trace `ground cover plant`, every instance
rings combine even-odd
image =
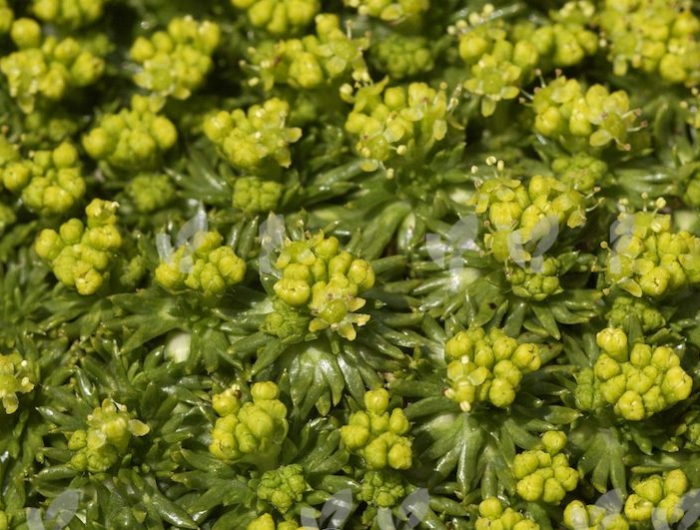
[[[0,529],[111,529],[294,530],[298,528],[482,530],[693,528],[700,518],[700,111],[700,3],[689,0],[229,0],[0,0]]]

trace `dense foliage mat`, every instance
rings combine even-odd
[[[233,0],[0,0],[0,529],[114,529],[293,530],[297,528],[394,529],[613,529],[690,528],[700,518],[700,216],[700,3],[691,0]]]

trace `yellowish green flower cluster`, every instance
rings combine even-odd
[[[322,232],[308,239],[301,241],[287,241],[274,265],[283,275],[274,285],[274,292],[279,300],[301,312],[308,313],[312,318],[309,324],[309,331],[314,332],[329,329],[349,340],[354,340],[356,336],[355,326],[364,326],[369,320],[369,316],[355,313],[367,303],[359,294],[371,288],[375,281],[375,275],[370,263],[365,260],[356,258],[349,252],[340,250],[340,243],[336,237],[325,238]]]
[[[2,405],[6,414],[12,414],[17,411],[19,404],[19,394],[27,394],[33,390],[37,379],[37,374],[34,365],[22,357],[17,351],[6,355],[0,354],[0,398],[2,401]]]
[[[10,31],[12,24],[14,21],[14,12],[12,8],[8,5],[8,0],[0,0],[0,35],[4,34]]]
[[[175,195],[175,189],[168,175],[155,173],[140,173],[128,182],[126,192],[133,201],[138,211],[142,213],[150,213],[168,204]]]
[[[212,404],[215,411],[220,417],[217,419],[211,434],[212,439],[209,449],[214,456],[223,460],[241,460],[263,464],[268,467],[279,453],[288,431],[287,408],[279,399],[279,390],[276,384],[269,382],[257,382],[251,388],[252,402],[241,403],[240,389],[234,386],[213,397]]]
[[[622,150],[631,150],[632,134],[642,128],[637,122],[639,112],[631,107],[628,94],[623,90],[611,92],[603,85],[597,84],[585,89],[578,80],[561,76],[535,91],[533,106],[535,113],[534,132],[558,141],[572,151],[585,151],[590,148],[601,149],[613,144]]]
[[[473,327],[466,331],[462,331],[447,341],[445,351],[448,362],[447,377],[450,388],[444,393],[447,397],[457,402],[463,411],[470,412],[476,403],[488,403],[501,408],[507,407],[514,401],[517,390],[524,375],[538,370],[541,363],[539,345],[532,343],[520,343],[497,328],[492,328],[487,334],[481,327]]]
[[[353,38],[341,26],[339,16],[332,14],[320,14],[315,17],[316,34],[307,35],[303,38],[274,41],[263,41],[260,46],[248,50],[250,66],[256,75],[248,82],[252,85],[260,83],[267,92],[275,85],[288,85],[294,88],[305,90],[313,89],[341,81],[368,81],[369,77],[362,53],[369,45],[369,37]]]
[[[656,298],[684,287],[700,283],[700,239],[687,231],[673,232],[671,216],[658,214],[654,212],[638,212],[633,214],[621,213],[611,232],[613,238],[606,262],[606,279],[610,285],[616,285],[636,297],[644,295]],[[660,200],[659,205],[664,206],[664,202]]]
[[[234,187],[232,203],[235,208],[248,214],[254,214],[264,212],[275,212],[284,191],[284,185],[278,182],[268,180],[264,180],[257,177],[239,177],[234,183]]]
[[[496,497],[490,497],[482,501],[479,505],[479,515],[475,524],[475,530],[539,530],[540,526],[532,520],[527,518],[521,513],[510,507],[504,507],[503,503]]]
[[[552,169],[559,180],[580,192],[586,194],[593,192],[607,172],[608,168],[607,164],[599,159],[591,156],[586,153],[579,152],[570,157],[557,158],[552,164]]]
[[[87,429],[75,431],[68,440],[68,448],[75,453],[71,460],[71,465],[79,471],[88,471],[92,473],[98,473],[106,471],[118,462],[119,458],[125,456],[132,438],[144,436],[150,432],[149,426],[135,418],[124,405],[115,402],[110,399],[105,399],[87,418]]]
[[[411,438],[405,436],[410,429],[410,424],[401,408],[394,408],[389,414],[389,394],[384,388],[366,392],[364,399],[366,411],[359,411],[351,414],[347,425],[341,427],[341,437],[346,448],[352,452],[360,455],[365,461],[368,469],[384,469],[388,467],[394,469],[410,469],[412,462]]]
[[[628,338],[624,331],[618,328],[606,328],[597,334],[597,343],[602,351],[594,366],[594,375],[600,382],[600,393],[604,400],[614,406],[615,413],[631,421],[638,421],[649,417],[689,397],[692,388],[692,379],[680,365],[680,359],[674,350],[667,346],[652,347],[640,342],[628,346]]]
[[[631,523],[648,523],[654,520],[654,524],[664,523],[672,525],[677,523],[683,518],[684,510],[681,506],[682,496],[688,491],[688,481],[684,472],[680,468],[666,472],[662,475],[652,475],[646,478],[636,477],[630,482],[634,492],[627,497],[624,507],[624,514]]]
[[[387,22],[402,22],[409,18],[416,18],[430,9],[430,0],[344,0],[345,5],[357,9],[360,15],[365,16],[375,17]]]
[[[520,297],[541,301],[552,295],[558,294],[562,292],[558,275],[560,267],[558,258],[547,257],[542,260],[542,263],[537,265],[533,270],[532,266],[527,269],[516,266],[507,271],[506,276],[512,287],[513,294]]]
[[[415,36],[394,33],[373,45],[372,51],[374,60],[379,70],[389,75],[394,79],[402,79],[408,77],[412,77],[431,71],[434,66],[434,55],[426,38],[419,36]]]
[[[302,466],[298,464],[294,464],[281,467],[275,470],[265,472],[262,476],[256,490],[256,494],[259,500],[270,502],[282,515],[287,513],[295,503],[302,501],[304,493],[310,488],[305,479]]]
[[[133,171],[152,169],[158,167],[165,152],[176,144],[178,136],[176,128],[170,120],[158,114],[163,104],[162,100],[138,95],[134,95],[131,100],[131,109],[124,108],[115,114],[104,114],[98,121],[97,126],[84,136],[82,142],[87,154],[93,159],[106,162],[117,169]]]
[[[395,506],[406,494],[406,488],[404,482],[398,473],[391,471],[367,471],[364,475],[360,491],[358,495],[359,499],[374,507],[381,507],[385,508]]]
[[[272,98],[259,105],[253,105],[246,111],[238,108],[232,112],[220,111],[204,122],[204,133],[214,143],[233,166],[241,171],[257,173],[289,166],[292,162],[289,145],[301,139],[301,129],[286,127],[286,121],[289,115],[289,105],[284,99]]]
[[[669,83],[682,83],[690,86],[698,83],[700,76],[696,65],[700,62],[700,43],[697,36],[700,31],[700,21],[692,10],[692,3],[685,1],[650,0],[640,1],[606,0],[597,20],[609,44],[609,59],[613,65],[614,73],[619,76],[625,75],[630,67],[661,79]]]
[[[37,255],[48,263],[57,279],[66,286],[74,287],[81,295],[95,294],[109,274],[109,269],[122,244],[122,237],[116,225],[117,221],[116,212],[118,203],[95,199],[86,207],[87,227],[80,219],[74,218],[62,224],[58,232],[52,229],[44,229],[37,238],[34,247]]]
[[[31,10],[39,19],[45,22],[67,27],[71,29],[76,29],[91,24],[100,18],[103,13],[105,0],[32,0]]]
[[[608,326],[612,328],[624,328],[631,316],[635,317],[641,326],[642,330],[645,334],[653,332],[664,327],[667,322],[663,314],[656,308],[644,299],[637,298],[633,298],[629,296],[618,296],[614,301],[610,311],[606,316],[608,320]]]
[[[74,88],[92,85],[102,76],[105,66],[103,59],[86,50],[77,40],[70,37],[59,41],[55,36],[43,37],[40,25],[32,19],[20,18],[13,22],[10,32],[11,39],[19,50],[0,58],[0,70],[7,79],[10,95],[15,98],[20,109],[26,113],[31,113],[39,102],[56,102],[62,100],[66,94]]]
[[[23,129],[22,142],[22,146],[26,148],[51,148],[60,143],[68,140],[76,134],[80,128],[80,124],[73,119],[65,110],[60,107],[47,107],[43,108],[37,108],[32,112],[23,116],[22,125]]]
[[[459,20],[452,31],[459,36],[459,54],[469,68],[469,77],[464,83],[464,88],[474,95],[481,97],[481,111],[483,116],[487,117],[493,114],[499,101],[515,99],[519,94],[521,87],[532,80],[537,69],[548,71],[557,67],[573,66],[579,63],[587,56],[594,54],[598,48],[598,36],[585,27],[595,10],[594,5],[587,1],[577,2],[569,2],[559,11],[551,11],[552,22],[540,26],[530,21],[523,21],[511,27],[495,14],[497,9],[491,4],[487,4],[481,12],[471,12],[467,20]]]
[[[217,231],[197,232],[191,242],[182,245],[168,256],[161,256],[162,261],[155,271],[155,280],[168,290],[177,291],[187,288],[198,291],[207,296],[220,295],[228,288],[239,283],[243,280],[246,269],[245,261],[238,257],[231,247],[223,244],[223,237]]]
[[[248,19],[253,26],[263,29],[272,35],[281,36],[298,33],[308,25],[321,8],[319,0],[231,0],[231,4],[236,8],[246,11]]]
[[[52,151],[37,151],[30,153],[29,159],[20,159],[18,152],[10,147],[5,139],[0,138],[0,151],[0,184],[14,193],[21,195],[24,204],[31,210],[44,215],[53,215],[65,213],[73,207],[84,195],[86,186],[82,174],[81,166],[77,149],[70,143],[64,142]]]
[[[481,114],[487,117],[493,114],[498,103],[503,100],[512,100],[518,96],[522,84],[532,73],[537,64],[538,54],[534,45],[526,40],[513,43],[509,40],[505,25],[501,21],[492,23],[487,22],[493,11],[493,6],[489,4],[482,13],[473,13],[468,22],[461,19],[455,27],[459,35],[459,54],[469,68],[469,77],[464,83],[464,87],[471,93],[481,98]]]
[[[299,527],[294,521],[283,521],[277,524],[270,514],[265,514],[250,522],[246,528],[246,530],[297,530]]]
[[[560,10],[550,10],[549,14],[550,22],[538,26],[529,20],[517,23],[513,29],[513,37],[516,42],[527,41],[534,45],[539,55],[538,66],[541,70],[549,71],[555,68],[562,68],[569,67],[579,64],[587,57],[595,54],[599,46],[599,36],[587,27],[591,22],[596,12],[595,3],[585,0],[573,0],[564,4]]]
[[[520,180],[499,177],[487,180],[479,188],[471,200],[477,214],[487,217],[491,232],[484,236],[484,243],[495,259],[500,262],[511,260],[521,265],[531,263],[539,243],[555,239],[561,227],[578,228],[586,222],[586,198],[582,193],[553,177],[536,175],[532,177],[527,185]],[[543,285],[543,293],[550,294],[556,292],[559,287],[557,279],[552,278],[547,285]]]
[[[574,500],[568,504],[564,511],[564,518],[563,522],[566,528],[570,530],[596,529],[603,528],[607,530],[629,530],[629,523],[624,515],[617,513],[611,513],[604,507],[593,505],[587,505],[579,500]]]
[[[353,96],[349,96],[354,102],[354,107],[346,119],[345,128],[356,141],[355,150],[359,156],[366,160],[362,168],[367,171],[373,171],[385,164],[390,167],[405,164],[412,164],[425,159],[435,144],[445,138],[447,131],[448,101],[444,88],[434,89],[424,83],[412,83],[407,86],[387,87],[388,79],[382,82],[360,88]]]
[[[130,58],[142,67],[134,76],[134,82],[142,88],[164,96],[171,96],[177,99],[186,99],[204,83],[206,76],[213,66],[212,54],[219,44],[221,31],[217,24],[209,21],[198,22],[190,16],[170,20],[166,31],[159,31],[148,37],[137,37],[130,50]]]
[[[579,475],[575,469],[569,466],[568,456],[562,452],[567,442],[567,437],[565,433],[560,431],[547,431],[541,437],[542,449],[528,450],[516,455],[513,464],[513,474],[518,481],[516,487],[517,494],[526,501],[542,501],[548,504],[558,505],[564,498],[567,492],[573,491],[577,486]]]

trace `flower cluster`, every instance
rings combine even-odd
[[[291,160],[289,145],[299,140],[301,136],[301,129],[286,127],[286,121],[289,115],[289,103],[278,98],[272,98],[259,105],[251,106],[247,112],[239,108],[232,112],[220,111],[204,122],[204,133],[221,151],[228,161],[239,170],[246,172],[261,173],[281,167],[289,167]]]
[[[539,268],[543,267],[541,252],[538,260],[533,262],[533,254],[537,253],[537,247],[543,244],[551,246],[561,227],[578,228],[586,222],[586,198],[582,193],[553,177],[536,175],[532,177],[527,185],[519,180],[499,177],[487,180],[479,188],[471,200],[477,214],[487,217],[491,232],[484,236],[484,243],[495,259],[500,262],[511,260],[521,265],[531,263]],[[558,282],[542,288],[546,294],[549,289],[553,294],[558,288]]]
[[[590,2],[569,2],[559,11],[552,11],[551,22],[541,25],[527,20],[510,26],[494,15],[495,7],[488,3],[480,13],[472,12],[468,19],[459,21],[452,30],[459,35],[459,54],[469,68],[469,77],[464,83],[464,88],[473,94],[481,97],[481,113],[487,117],[493,114],[499,101],[517,98],[522,86],[532,80],[537,69],[548,71],[558,67],[572,66],[579,63],[587,56],[594,54],[598,47],[598,36],[586,28],[587,21],[596,10]]]
[[[526,501],[536,501],[540,500],[546,503],[556,505],[560,503],[568,492],[573,491],[577,486],[579,475],[575,469],[569,466],[568,457],[562,452],[567,442],[567,435],[560,431],[547,431],[541,437],[542,449],[527,450],[515,456],[513,463],[513,474],[518,481],[516,487],[517,494]]]
[[[66,27],[73,30],[90,24],[101,18],[104,8],[105,0],[32,0],[31,11],[42,21]]]
[[[22,136],[22,145],[26,148],[50,148],[73,137],[80,130],[80,124],[70,117],[70,114],[60,107],[49,107],[43,106],[40,108],[35,108],[33,112],[24,115],[22,122],[23,135]]]
[[[346,448],[352,452],[360,455],[365,461],[368,469],[384,469],[388,467],[396,470],[411,468],[412,458],[411,440],[406,435],[410,429],[410,424],[401,408],[394,408],[389,414],[389,393],[383,389],[366,392],[364,399],[366,411],[359,411],[351,414],[347,424],[341,428],[341,437]]]
[[[143,67],[134,76],[134,80],[137,85],[148,90],[164,96],[171,96],[177,99],[185,99],[204,83],[207,74],[213,66],[212,55],[220,40],[220,29],[217,24],[209,21],[199,22],[189,16],[170,20],[166,31],[155,32],[150,38],[142,37],[137,38],[130,49],[130,58]]]
[[[565,3],[559,11],[554,10],[550,11],[550,21],[538,26],[529,21],[517,23],[513,29],[513,36],[516,41],[527,41],[535,47],[539,56],[538,61],[538,67],[542,70],[549,71],[555,68],[562,68],[574,66],[581,63],[586,57],[596,54],[599,44],[599,36],[587,27],[595,15],[596,9],[594,3],[587,0],[574,0]]]
[[[102,285],[109,273],[109,269],[122,244],[122,237],[116,225],[117,220],[116,213],[118,203],[95,199],[86,207],[87,227],[80,219],[74,218],[62,224],[58,232],[52,229],[44,229],[37,238],[34,247],[37,255],[48,263],[57,279],[66,286],[74,287],[81,295],[89,295],[95,293]]]
[[[291,521],[283,521],[277,524],[271,514],[264,514],[248,524],[245,530],[296,530],[300,527],[295,522]]]
[[[354,107],[346,119],[345,128],[356,141],[354,150],[366,161],[362,169],[368,171],[373,171],[382,165],[409,164],[425,159],[434,145],[445,138],[447,131],[447,116],[448,112],[447,95],[443,89],[436,90],[423,83],[412,83],[408,86],[386,87],[388,80],[361,88],[353,95]]]
[[[6,414],[12,414],[17,411],[19,404],[19,399],[18,394],[27,394],[33,390],[37,379],[37,374],[33,363],[25,359],[16,351],[7,355],[0,354],[0,398],[2,401],[2,406]]]
[[[659,297],[686,286],[700,283],[700,239],[687,231],[673,232],[671,217],[653,212],[638,212],[633,214],[629,213],[621,213],[611,232],[613,240],[606,262],[606,279],[610,285],[616,285],[636,297],[646,296]]]
[[[519,512],[510,507],[504,507],[503,503],[496,497],[490,497],[482,501],[479,505],[479,516],[475,524],[475,530],[492,530],[498,528],[513,530],[539,530],[539,525]]]
[[[374,44],[372,48],[374,62],[379,70],[389,75],[394,79],[402,79],[419,75],[431,71],[434,66],[434,55],[426,38],[419,36],[414,36],[392,33],[391,35]]]
[[[232,201],[234,208],[248,214],[275,211],[278,205],[284,191],[284,187],[281,183],[273,181],[261,179],[257,177],[239,177],[234,183],[233,197]]]
[[[447,397],[457,402],[463,411],[469,412],[477,402],[487,402],[497,407],[506,408],[514,401],[518,387],[524,375],[538,370],[541,363],[539,347],[533,343],[520,343],[497,328],[492,328],[487,334],[482,328],[474,327],[466,331],[462,331],[447,341],[445,351],[448,362],[447,377],[450,387],[445,393]]]
[[[293,39],[274,41],[263,41],[260,46],[248,50],[250,65],[255,74],[249,83],[254,84],[261,83],[267,92],[275,85],[285,85],[304,90],[315,89],[334,82],[369,79],[362,52],[368,47],[369,37],[353,38],[341,27],[339,16],[332,14],[320,14],[315,17],[316,34],[311,34],[299,39]]]
[[[137,210],[142,213],[150,213],[168,204],[175,195],[175,189],[169,176],[165,174],[155,173],[140,173],[129,181],[126,188],[127,193],[135,205]]]
[[[14,12],[10,5],[8,4],[8,0],[0,0],[0,35],[4,34],[10,31],[11,28],[14,21]]]
[[[227,288],[237,284],[243,280],[246,269],[245,261],[238,257],[230,246],[223,245],[223,237],[216,231],[196,232],[191,240],[181,245],[173,251],[168,249],[161,258],[161,262],[155,271],[155,278],[157,282],[167,289],[173,291],[179,291],[186,288],[202,292],[206,296],[212,296],[222,294]],[[162,235],[161,240],[169,247],[169,239],[167,235]]]
[[[238,9],[246,10],[249,21],[253,26],[263,29],[273,35],[280,36],[298,33],[308,25],[321,8],[319,0],[231,0],[232,5]]]
[[[666,325],[667,321],[663,314],[646,300],[623,295],[615,298],[611,308],[606,316],[608,320],[608,326],[612,328],[619,328],[626,329],[629,325],[629,319],[634,317],[641,326],[643,333],[651,333],[662,328]]]
[[[560,181],[585,194],[591,193],[601,181],[608,171],[608,167],[605,162],[586,153],[579,152],[570,157],[557,158],[552,164],[552,170]]]
[[[512,292],[517,296],[538,301],[544,300],[548,297],[563,292],[558,275],[560,270],[560,264],[558,258],[546,257],[533,270],[532,266],[526,269],[516,266],[511,268],[506,272],[506,276],[512,287]]]
[[[365,16],[375,17],[387,22],[401,22],[408,18],[414,18],[429,10],[430,6],[430,0],[344,0],[345,5],[357,9],[360,15]]]
[[[391,471],[367,471],[364,476],[358,498],[373,507],[391,507],[397,504],[406,495],[406,488],[403,480],[398,473]]]
[[[629,530],[629,523],[624,515],[617,513],[610,513],[606,508],[595,505],[587,505],[579,500],[574,500],[567,505],[564,511],[564,518],[563,522],[566,528],[570,530],[580,530],[594,528],[604,528],[608,530]]]
[[[680,359],[671,347],[664,346],[652,347],[640,342],[630,346],[624,330],[617,328],[606,328],[597,334],[597,343],[602,351],[593,368],[595,377],[600,381],[600,394],[606,402],[613,405],[615,413],[631,421],[638,421],[649,417],[687,398],[692,390],[692,380],[680,365]]]
[[[315,332],[329,328],[348,340],[354,340],[356,336],[355,326],[364,326],[369,320],[369,316],[355,313],[367,303],[359,294],[371,288],[375,281],[375,275],[369,262],[356,258],[349,252],[340,250],[340,244],[337,238],[333,237],[326,238],[321,232],[309,239],[301,241],[287,241],[274,265],[282,273],[282,277],[274,284],[274,293],[281,302],[311,316],[309,331]],[[268,317],[268,331],[276,329],[277,318],[275,312]]]
[[[12,40],[19,50],[0,58],[0,70],[7,79],[10,95],[15,98],[20,109],[26,113],[32,112],[39,101],[52,102],[60,101],[74,88],[92,85],[102,76],[105,66],[103,59],[86,50],[77,40],[70,37],[59,41],[55,36],[43,37],[40,25],[32,19],[22,18],[14,21],[10,33]]]
[[[694,86],[700,79],[696,66],[700,61],[700,43],[697,38],[700,27],[700,21],[687,2],[669,2],[665,0],[629,1],[605,0],[605,9],[596,17],[609,43],[609,57],[616,75],[625,75],[630,67],[653,76],[657,76],[669,83],[681,83]]]
[[[630,150],[633,134],[642,128],[637,122],[639,113],[631,107],[628,94],[623,90],[611,92],[603,85],[597,84],[585,89],[578,80],[560,76],[536,91],[533,100],[533,107],[535,114],[534,131],[545,137],[555,139],[572,151],[585,151],[590,148],[601,149],[613,144],[619,149]]]
[[[277,469],[265,472],[262,476],[256,490],[257,499],[271,503],[281,514],[286,514],[296,502],[300,502],[303,498],[304,493],[310,489],[305,479],[302,466],[298,464],[284,466]]]
[[[75,453],[70,462],[71,466],[80,471],[88,471],[92,473],[99,473],[104,472],[117,463],[119,459],[127,453],[132,437],[140,437],[150,433],[150,427],[137,419],[127,409],[124,405],[115,402],[110,399],[105,399],[87,418],[87,429],[74,431],[68,441],[68,448]]]
[[[62,214],[71,209],[84,195],[86,186],[83,177],[77,149],[71,143],[65,142],[51,151],[33,151],[28,159],[20,159],[18,151],[0,148],[4,152],[0,157],[0,184],[14,193],[21,195],[24,204],[31,210],[44,215]],[[1,137],[0,142],[7,143]]]
[[[454,27],[459,35],[459,55],[469,68],[469,77],[464,83],[464,88],[474,95],[481,97],[481,114],[487,117],[493,114],[498,103],[503,100],[511,100],[517,97],[524,82],[528,81],[537,64],[538,54],[534,45],[527,40],[522,40],[514,43],[509,40],[507,28],[502,21],[487,22],[493,10],[493,5],[487,5],[482,14],[474,13],[469,21],[462,20]]]
[[[288,429],[287,408],[279,399],[279,390],[276,384],[269,382],[258,382],[251,387],[252,401],[241,403],[239,388],[235,386],[213,397],[212,406],[219,416],[211,433],[212,440],[209,449],[214,456],[223,460],[247,461],[269,467],[270,462],[276,458],[286,437]]]
[[[682,496],[688,491],[688,481],[684,472],[678,468],[667,472],[662,475],[652,475],[646,478],[636,477],[630,482],[634,492],[628,496],[624,506],[624,513],[630,522],[635,523],[650,522],[653,518],[655,523],[660,522],[673,525],[683,519],[684,511],[681,506]]]
[[[117,169],[132,171],[146,170],[158,167],[164,153],[176,144],[178,136],[177,131],[172,122],[158,113],[164,103],[155,98],[133,95],[131,102],[131,109],[121,109],[117,114],[105,114],[98,121],[98,125],[83,137],[83,146],[90,157],[96,160],[105,162]]]

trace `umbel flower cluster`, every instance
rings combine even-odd
[[[104,472],[117,463],[118,459],[125,455],[133,436],[140,437],[146,435],[150,429],[147,425],[137,419],[133,418],[124,405],[106,399],[86,419],[87,429],[75,431],[68,440],[68,447],[74,454],[69,464],[78,470],[86,470],[92,473]]]
[[[43,36],[41,27],[36,21],[26,18],[20,18],[13,23],[10,32],[12,40],[17,50],[0,58],[0,70],[6,78],[9,88],[9,94],[16,99],[19,107],[24,113],[31,113],[38,104],[48,104],[60,101],[73,89],[94,84],[103,74],[105,67],[104,60],[83,47],[78,41],[70,37],[60,40],[53,36]]]
[[[45,229],[39,234],[34,247],[36,254],[48,263],[57,279],[64,284],[73,287],[80,293],[86,295],[95,293],[102,285],[109,272],[110,265],[114,262],[117,252],[122,244],[122,238],[117,225],[116,211],[118,204],[95,198],[85,209],[87,219],[85,223],[80,219],[74,218],[61,225],[59,231]]]
[[[509,406],[515,398],[516,392],[524,375],[536,371],[541,365],[539,346],[532,343],[520,343],[497,328],[493,328],[487,333],[481,328],[470,328],[469,330],[460,332],[449,340],[444,347],[448,363],[447,368],[447,376],[450,388],[446,393],[447,397],[457,402],[462,410],[466,412],[470,411],[476,402],[487,402],[497,407],[503,408]]]
[[[278,386],[270,382],[261,382],[254,385],[250,390],[252,400],[241,403],[240,390],[234,386],[212,397],[212,406],[219,416],[212,430],[209,450],[217,458],[228,460],[246,459],[252,463],[263,467],[268,466],[277,457],[289,427],[286,419],[287,409],[283,403],[278,400],[279,392]]]
[[[360,411],[350,414],[348,425],[341,427],[341,437],[345,446],[352,452],[356,452],[363,457],[369,469],[383,469],[388,467],[395,469],[407,469],[411,467],[412,451],[410,438],[404,436],[410,429],[410,424],[402,408],[395,408],[389,414],[389,393],[383,389],[368,391],[364,397],[365,411]]]
[[[308,331],[313,332],[329,329],[350,340],[356,337],[356,326],[364,326],[369,320],[370,316],[356,312],[365,306],[366,300],[358,296],[375,284],[375,274],[369,262],[354,257],[350,252],[341,250],[339,240],[334,237],[325,237],[321,232],[310,239],[301,241],[286,241],[274,265],[282,277],[272,287],[278,302],[276,311],[267,317],[266,329],[273,333],[283,332],[287,312],[294,311],[309,318]]]
[[[0,0],[0,529],[357,530],[642,530],[697,527],[700,483],[700,77],[700,2],[693,0],[147,0]]]
[[[172,19],[169,23],[166,31],[155,32],[150,38],[138,37],[130,49],[130,58],[143,68],[135,74],[134,81],[138,86],[155,93],[180,99],[187,99],[193,91],[200,87],[213,65],[211,55],[220,42],[220,29],[218,25],[207,21],[199,23],[190,17]]]
[[[593,374],[603,400],[613,406],[615,413],[631,421],[638,421],[661,411],[689,397],[694,382],[680,365],[680,359],[673,349],[667,346],[652,347],[641,342],[629,345],[627,336],[623,330],[618,328],[607,328],[598,333],[596,340],[602,351],[593,368]]]
[[[0,138],[0,184],[15,194],[20,195],[27,208],[43,215],[51,215],[62,214],[68,211],[83,197],[86,187],[77,149],[69,143],[65,142],[56,147],[53,151],[37,151],[30,153],[30,159],[23,159],[20,155],[5,138]]]

